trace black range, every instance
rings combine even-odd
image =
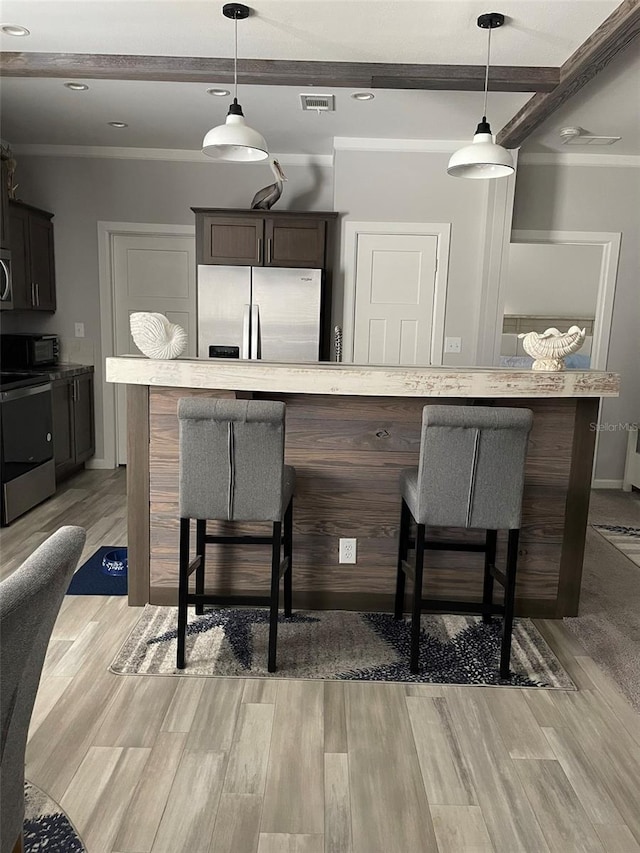
[[[52,386],[46,375],[15,371],[0,371],[0,449],[1,523],[5,525],[55,493],[55,470],[53,452]]]
[[[47,374],[34,374],[30,372],[16,372],[0,371],[0,391],[7,391],[19,388],[46,383],[48,380]]]

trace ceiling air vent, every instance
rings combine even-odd
[[[304,111],[311,111],[326,112],[335,110],[335,106],[334,102],[335,98],[333,94],[300,94],[302,109]]]
[[[574,145],[611,145],[620,140],[621,136],[601,136],[589,134],[583,129],[579,127],[564,127],[559,132],[563,144]]]

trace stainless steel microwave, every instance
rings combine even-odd
[[[0,252],[0,309],[13,309],[12,277],[11,266],[11,251],[3,249]]]
[[[50,334],[39,334],[17,333],[0,335],[0,353],[2,368],[21,369],[37,368],[56,364],[59,357],[59,341],[58,336]]]

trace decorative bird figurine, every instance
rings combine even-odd
[[[579,350],[585,339],[585,330],[573,324],[566,333],[562,333],[555,327],[549,328],[542,333],[532,332],[519,334],[518,338],[523,339],[523,348],[534,360],[531,370],[548,371],[560,371],[565,370],[564,357]]]
[[[181,326],[171,323],[164,314],[148,312],[135,312],[130,315],[130,329],[135,344],[147,357],[159,359],[170,359],[177,358],[185,349],[187,342],[187,336],[185,331]]]
[[[259,190],[255,195],[251,204],[251,209],[256,209],[269,210],[279,199],[282,193],[283,188],[283,184],[287,179],[278,161],[274,159],[270,164],[272,170],[276,178],[276,183],[267,186]]]

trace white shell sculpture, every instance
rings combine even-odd
[[[187,334],[181,326],[171,323],[163,314],[147,312],[135,312],[130,315],[130,327],[133,340],[142,353],[151,358],[166,359],[178,358],[185,349],[187,342]]]
[[[565,369],[564,357],[579,350],[584,342],[586,330],[573,324],[566,333],[562,333],[555,327],[549,328],[542,333],[532,332],[519,334],[518,338],[523,339],[523,348],[534,360],[531,370],[548,371],[560,371]]]

